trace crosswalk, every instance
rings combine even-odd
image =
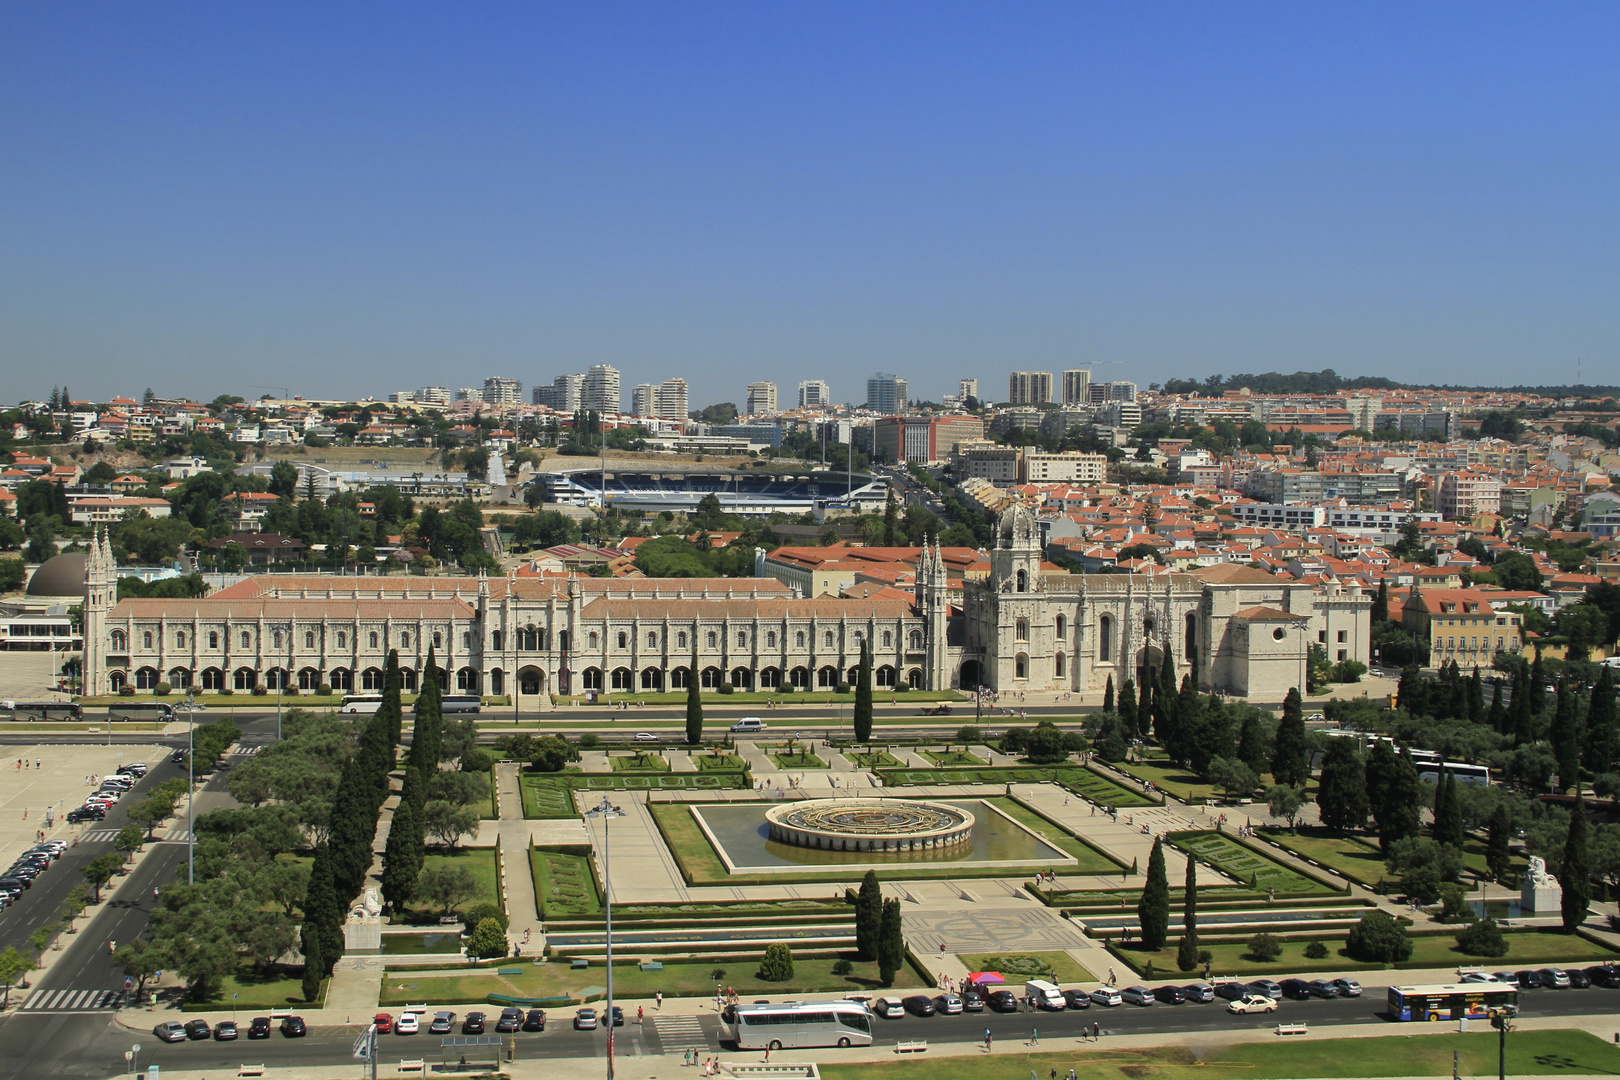
[[[658,1038],[661,1050],[664,1054],[691,1049],[707,1050],[711,1048],[709,1039],[704,1032],[699,1017],[692,1015],[656,1015],[652,1018],[654,1031]]]
[[[98,829],[85,832],[80,837],[81,842],[89,843],[100,842],[110,842],[118,835],[119,829]]]
[[[191,838],[191,833],[187,830],[183,828],[171,828],[164,834],[163,840],[173,842],[188,842]]]
[[[259,753],[262,748],[260,745],[250,745],[244,746],[238,745],[230,751],[228,756],[251,756]]]
[[[20,1007],[20,1011],[58,1013],[76,1013],[109,1011],[121,1008],[127,995],[127,991],[98,989],[91,990],[70,989],[66,990],[35,990]]]

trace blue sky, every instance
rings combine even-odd
[[[75,395],[262,393],[269,384],[311,397],[376,395],[426,384],[476,385],[493,373],[534,383],[602,361],[620,367],[626,384],[685,376],[695,405],[741,398],[749,380],[827,378],[837,399],[861,401],[868,373],[894,370],[931,398],[973,375],[1001,394],[1007,371],[1093,365],[1098,377],[1136,379],[1306,368],[1450,383],[1572,382],[1579,356],[1588,382],[1620,380],[1616,346],[1620,6],[1609,4],[575,4],[10,4],[0,15],[0,402],[41,396],[65,382]]]

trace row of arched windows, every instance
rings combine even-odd
[[[542,651],[546,650],[547,632],[544,628],[526,627],[512,631],[518,651]],[[630,649],[630,630],[620,630],[612,633],[611,639],[618,650]],[[924,638],[921,629],[912,629],[908,636],[908,648],[914,652],[923,649]],[[690,649],[690,639],[687,631],[676,631],[673,636],[673,647],[677,650]],[[714,629],[703,632],[704,647],[714,649],[720,647],[720,633]],[[764,649],[779,648],[779,636],[776,630],[766,630],[762,636]],[[660,649],[661,636],[659,630],[646,630],[645,643],[647,649]],[[594,652],[601,647],[601,634],[593,630],[586,633],[586,648]],[[893,648],[895,640],[894,630],[883,630],[879,636],[882,648]],[[501,630],[491,631],[491,648],[497,652],[503,648],[505,639]],[[735,646],[739,648],[748,648],[750,639],[748,630],[736,630]],[[807,647],[807,631],[799,630],[793,633],[793,647],[800,649]],[[823,635],[826,648],[835,648],[836,634],[830,630]],[[559,649],[567,650],[567,631],[558,631]],[[864,633],[856,629],[853,633],[855,646],[859,647],[864,641]]]
[[[859,668],[852,668],[845,672],[828,664],[813,672],[808,667],[800,666],[786,670],[776,667],[766,667],[756,672],[746,667],[735,667],[728,673],[717,667],[705,667],[699,670],[699,684],[702,689],[715,690],[727,683],[740,690],[762,689],[775,690],[787,685],[797,690],[808,690],[813,685],[819,689],[832,690],[842,683],[854,684],[859,676]],[[597,667],[586,668],[580,673],[583,687],[587,690],[642,691],[664,691],[665,670],[655,667],[647,667],[638,672],[623,666],[605,671]],[[881,689],[893,689],[900,674],[894,666],[882,665],[873,669],[874,686]],[[669,689],[687,689],[693,674],[690,668],[683,666],[668,670]],[[906,684],[914,689],[923,686],[921,669],[911,669],[905,673]]]
[[[110,631],[110,650],[119,655],[128,651],[129,636],[121,628]],[[140,631],[141,649],[149,651],[155,648],[156,632],[148,629]],[[216,629],[207,632],[207,648],[214,651],[221,647],[222,633]],[[253,649],[253,632],[247,629],[239,630],[240,649]],[[377,631],[370,631],[367,638],[368,648],[375,650],[383,646],[383,635]],[[277,651],[284,649],[284,632],[278,629],[271,633],[271,649]],[[174,632],[174,646],[178,649],[187,648],[188,632],[177,628]],[[335,634],[336,649],[348,649],[349,635],[346,630],[337,630]],[[397,637],[398,648],[405,649],[411,648],[412,631],[400,631]],[[317,636],[315,631],[304,631],[304,648],[312,650],[316,648]],[[442,631],[433,631],[431,636],[434,648],[443,648]]]

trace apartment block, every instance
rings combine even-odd
[[[549,386],[537,385],[532,389],[532,404],[548,407],[556,411],[573,412],[580,410],[585,375],[577,374],[557,375]]]
[[[746,415],[763,415],[777,413],[777,387],[774,382],[761,381],[748,384],[746,398]]]
[[[617,368],[603,364],[590,366],[582,381],[581,408],[599,412],[617,414],[621,408],[620,373]]]
[[[1026,483],[1057,483],[1101,484],[1106,480],[1108,461],[1106,455],[1080,452],[1046,453],[1026,449],[1022,455],[1021,478]]]
[[[1321,501],[1323,487],[1322,476],[1317,470],[1293,469],[1254,470],[1248,475],[1243,488],[1245,495],[1264,503],[1278,504],[1301,503],[1315,503]]]
[[[828,383],[822,380],[807,380],[799,383],[798,390],[798,408],[825,408],[831,405],[830,387]]]
[[[1447,519],[1471,518],[1478,513],[1498,513],[1501,505],[1501,483],[1497,478],[1472,473],[1448,472],[1441,477],[1436,496],[1436,509]]]
[[[1071,369],[1061,373],[1061,403],[1066,406],[1085,405],[1090,404],[1090,391],[1092,376],[1090,369]]]
[[[652,384],[639,384],[632,389],[631,404],[631,414],[640,417],[651,417],[656,415],[656,396],[657,388]]]
[[[518,380],[500,377],[488,377],[484,380],[483,399],[486,404],[508,406],[518,405],[522,403],[522,383]]]
[[[1011,405],[1033,405],[1049,403],[1052,399],[1052,376],[1050,372],[1027,371],[1014,371],[1009,374],[1008,400]]]
[[[657,385],[654,401],[654,414],[660,418],[684,421],[688,419],[689,403],[688,385],[686,380],[679,378],[670,378]]]
[[[980,478],[1002,486],[1016,484],[1019,474],[1019,448],[999,445],[991,442],[961,443],[952,458],[953,469],[959,481],[971,478]]]
[[[979,399],[979,386],[977,378],[965,378],[959,380],[959,385],[958,396],[964,400],[971,398]]]
[[[905,408],[909,401],[908,381],[892,374],[879,372],[867,380],[866,407],[871,410],[886,414],[896,413]]]

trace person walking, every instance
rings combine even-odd
[[[1092,1034],[1094,1040],[1100,1040],[1100,1024],[1095,1022],[1092,1026]]]
[[[986,1028],[984,1034],[984,1046],[987,1053],[992,1052],[992,1034],[989,1028]]]
[[[656,1008],[661,1011],[663,995],[662,990],[658,990],[655,995]]]
[[[1116,981],[1116,974],[1114,969],[1110,968],[1107,982],[1109,986],[1113,986]]]
[[[1032,1028],[1031,1038],[1028,1045],[1033,1046],[1039,1045],[1039,1037],[1037,1028]]]

